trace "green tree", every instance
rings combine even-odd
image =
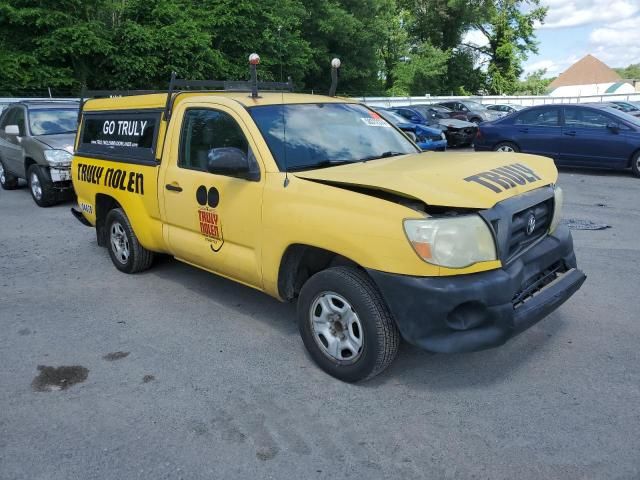
[[[624,68],[619,68],[613,69],[624,79],[640,79],[640,63],[635,63],[637,64],[632,64]]]
[[[406,58],[396,66],[394,73],[396,80],[390,92],[395,95],[416,95],[435,94],[440,93],[441,87],[441,78],[447,73],[447,64],[449,57],[449,53],[439,50],[426,42],[411,50]]]
[[[549,85],[553,80],[552,78],[544,78],[547,72],[546,69],[541,69],[527,75],[524,80],[519,82],[515,93],[521,95],[542,95],[546,93]]]
[[[333,57],[341,58],[340,81],[339,92],[357,94],[380,92],[383,86],[379,72],[379,55],[384,39],[386,12],[396,7],[392,0],[302,0],[306,13],[303,24],[304,37],[311,47],[311,59],[308,72],[305,77],[305,85],[306,89],[322,92],[328,91],[330,83],[330,62]]]
[[[517,89],[519,77],[522,73],[522,62],[527,59],[529,53],[537,53],[537,45],[534,28],[537,22],[543,22],[547,11],[546,7],[540,7],[540,0],[476,0],[474,5],[477,16],[477,21],[471,25],[486,37],[487,44],[482,46],[469,46],[488,58],[488,80],[487,85],[489,93],[496,94],[511,94]]]

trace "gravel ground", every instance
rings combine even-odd
[[[581,290],[560,310],[499,349],[470,354],[432,355],[404,344],[393,367],[367,384],[349,385],[330,378],[312,364],[297,334],[293,306],[165,257],[151,271],[129,277],[115,270],[105,250],[97,247],[93,230],[83,227],[69,214],[69,203],[48,209],[36,208],[26,189],[0,193],[0,479],[173,479],[322,478],[635,479],[640,478],[640,334],[638,286],[640,222],[640,181],[629,174],[564,170],[560,182],[566,193],[565,217],[611,224],[610,230],[573,232],[579,263],[589,277]],[[66,389],[51,392],[47,382],[55,381],[59,366],[74,367],[62,372],[69,381]]]

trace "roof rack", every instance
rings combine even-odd
[[[250,81],[227,81],[205,80],[189,80],[176,78],[176,73],[173,72],[170,80],[166,106],[164,116],[166,122],[170,119],[173,103],[175,99],[173,92],[196,91],[212,91],[251,92],[251,98],[259,98],[258,89],[269,91],[284,91],[293,92],[294,86],[290,76],[287,82],[257,82],[257,66],[261,60],[257,53],[253,53],[249,56],[250,72]]]
[[[80,101],[74,98],[63,99],[59,98],[36,98],[32,99],[22,99],[17,101],[16,103],[75,103]]]
[[[269,91],[284,91],[293,92],[294,86],[290,76],[287,82],[258,82],[256,68],[260,61],[260,57],[256,53],[252,53],[249,57],[250,69],[250,81],[190,80],[176,78],[176,73],[172,72],[168,90],[87,90],[83,87],[81,94],[78,122],[80,122],[82,111],[86,100],[90,98],[104,98],[154,94],[167,94],[167,100],[164,113],[164,119],[168,121],[171,115],[173,103],[177,94],[187,91],[204,91],[251,92],[251,98],[258,98],[258,89]]]

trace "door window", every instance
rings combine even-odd
[[[237,122],[228,114],[217,110],[201,109],[191,109],[186,112],[182,126],[180,153],[178,165],[182,168],[196,170],[206,171],[209,154],[213,148],[236,148],[243,152],[251,160],[251,156],[247,140]]]
[[[403,117],[407,119],[409,119],[413,116],[415,116],[416,115],[407,110],[401,109],[396,110],[396,114],[397,113]]]
[[[612,119],[605,115],[594,110],[581,108],[565,108],[565,125],[570,128],[581,128],[602,129],[606,129],[609,123],[614,123]]]
[[[514,123],[517,125],[542,126],[559,126],[559,108],[538,108],[521,113],[516,119]]]
[[[8,121],[13,115],[14,109],[8,109],[4,114],[1,119],[0,122],[0,130],[1,128],[4,132],[4,128],[8,125],[9,125]]]
[[[19,129],[19,136],[23,137],[25,134],[25,113],[23,108],[17,107],[15,110],[14,115],[11,123],[17,125]]]

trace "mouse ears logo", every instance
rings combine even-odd
[[[198,210],[198,217],[200,230],[205,239],[210,243],[210,247],[213,252],[217,252],[223,247],[224,240],[219,216],[214,209],[218,206],[220,198],[219,192],[215,187],[211,187],[208,191],[205,186],[200,186],[196,192],[196,199],[200,207]]]

